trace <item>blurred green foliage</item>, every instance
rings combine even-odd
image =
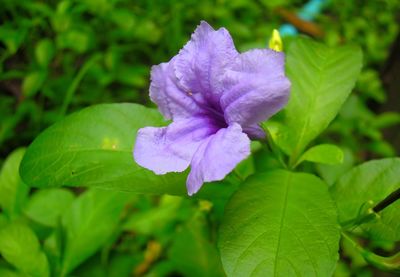
[[[195,26],[203,19],[218,27],[223,26],[229,29],[239,49],[243,50],[253,47],[264,47],[273,28],[279,27],[285,21],[275,10],[279,7],[294,12],[305,3],[299,0],[284,1],[208,0],[200,2],[192,0],[180,1],[146,0],[140,1],[118,0],[109,1],[89,0],[40,1],[26,0],[22,1],[4,0],[0,12],[2,23],[0,27],[0,112],[0,153],[5,154],[20,145],[27,145],[36,134],[68,113],[82,107],[101,102],[137,102],[150,104],[147,94],[150,66],[170,59],[188,39]],[[379,103],[385,101],[385,94],[379,77],[379,71],[388,55],[388,50],[398,31],[396,20],[400,7],[397,0],[377,1],[370,2],[337,0],[328,2],[325,12],[317,18],[317,22],[322,28],[325,35],[322,39],[330,45],[335,45],[350,42],[360,44],[365,52],[365,66],[357,86],[362,103],[370,99]],[[351,109],[353,114],[344,116],[345,127],[338,132],[346,133],[346,127],[357,129],[360,136],[379,140],[379,130],[371,120],[367,110],[353,105]],[[389,146],[381,142],[367,145],[369,149],[384,155],[394,152]],[[400,119],[396,116],[393,123],[398,123]],[[360,126],[349,126],[353,123]]]
[[[400,116],[399,111],[388,111],[378,115],[369,107],[374,107],[375,111],[379,110],[379,105],[385,102],[387,97],[382,81],[382,72],[388,62],[392,44],[399,34],[399,22],[400,4],[397,0],[374,1],[365,2],[361,1],[334,0],[325,13],[320,18],[320,23],[324,26],[325,34],[324,41],[329,45],[339,45],[345,43],[354,43],[361,46],[364,54],[364,65],[353,94],[346,103],[336,121],[329,129],[330,134],[339,139],[339,143],[352,149],[358,161],[362,161],[368,157],[382,157],[395,156],[399,153],[399,149],[394,149],[384,138],[381,130],[400,123]]]
[[[0,27],[0,40],[4,46],[0,51],[1,110],[0,115],[3,119],[0,126],[0,147],[3,153],[8,152],[17,145],[29,143],[38,132],[61,118],[67,113],[82,107],[97,103],[108,102],[132,102],[149,103],[148,96],[149,73],[151,65],[169,60],[184,44],[197,24],[203,19],[218,26],[227,26],[241,49],[257,46],[264,47],[273,28],[279,24],[280,19],[270,8],[256,1],[235,0],[231,1],[202,1],[200,5],[196,0],[180,1],[147,0],[139,1],[120,0],[108,1],[91,0],[79,1],[70,0],[60,1],[23,1],[3,0],[0,15],[3,21]]]

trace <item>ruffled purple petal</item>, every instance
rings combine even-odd
[[[157,65],[152,67],[151,73],[150,96],[151,100],[156,103],[161,113],[168,119],[173,119],[186,118],[191,116],[197,114],[200,108],[194,99],[183,89],[178,86],[178,80],[175,75],[174,68],[175,57],[170,62]]]
[[[192,195],[198,191],[204,182],[208,182],[221,180],[236,167],[238,163],[250,155],[250,140],[246,134],[242,132],[242,128],[236,123],[226,128],[220,129],[217,133],[209,137],[207,140],[203,141],[194,155],[191,164],[191,169],[187,181],[187,186],[188,194]]]
[[[240,124],[244,128],[251,126],[267,119],[280,110],[285,106],[288,100],[290,89],[290,82],[284,73],[284,53],[266,49],[256,49],[244,53],[238,56],[231,67],[231,69],[226,72],[224,81],[225,89],[220,101],[221,106],[224,112],[224,117],[228,124],[235,122]]]
[[[234,58],[238,55],[229,32],[225,28],[221,28],[216,31],[206,22],[202,21],[193,34],[190,40],[179,53],[176,57],[176,61],[175,65],[176,75],[187,92],[189,92],[194,95],[201,94],[204,101],[213,107],[219,107],[219,99],[223,91],[223,86],[221,77],[225,70],[227,65],[232,62]]]
[[[265,139],[266,137],[265,131],[259,126],[259,125],[255,124],[243,128],[243,132],[247,134],[248,135],[250,139],[254,140],[261,139]]]
[[[150,127],[146,127],[139,130],[137,136],[134,151],[134,159],[141,166],[151,170],[157,174],[164,174],[168,172],[182,172],[189,166],[194,154],[202,143],[210,136],[215,133],[218,129],[213,122],[206,118],[196,117],[192,118],[173,122],[169,126],[160,128]]]

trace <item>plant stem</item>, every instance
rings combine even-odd
[[[263,141],[261,142],[266,142],[267,145],[271,151],[275,156],[280,164],[281,164],[283,168],[287,169],[288,167],[286,163],[284,162],[283,157],[281,152],[277,146],[274,142],[270,133],[267,128],[263,128],[266,134],[266,139]]]
[[[96,54],[95,54],[83,65],[70,85],[67,91],[60,111],[60,115],[63,116],[65,115],[68,109],[70,103],[77,89],[79,84],[83,78],[84,76],[90,68],[100,57],[100,55]]]
[[[344,229],[350,228],[351,227],[360,225],[366,222],[371,220],[376,217],[378,213],[396,201],[400,199],[400,188],[390,194],[372,208],[368,209],[368,213],[364,214],[360,217],[355,217],[357,218],[344,222],[342,225]]]
[[[392,256],[388,257],[384,257],[377,255],[374,253],[367,250],[362,247],[347,234],[344,232],[342,232],[342,237],[348,241],[352,246],[354,248],[359,252],[368,263],[382,270],[400,273],[400,253],[397,253]]]
[[[233,170],[233,175],[236,176],[234,177],[238,179],[240,183],[244,181],[245,179],[235,170]]]
[[[373,209],[373,211],[377,213],[384,209],[396,201],[400,199],[400,188],[390,194],[384,199],[377,204]]]

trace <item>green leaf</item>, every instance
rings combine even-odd
[[[37,222],[47,226],[55,227],[60,217],[69,207],[75,198],[73,193],[69,190],[57,188],[53,188],[51,189],[46,189],[40,190],[36,192],[32,195],[25,208],[24,213],[31,219]]]
[[[299,38],[291,44],[287,56],[287,74],[292,84],[291,94],[289,102],[285,110],[285,121],[281,128],[277,142],[283,149],[286,152],[292,156],[292,163],[294,164],[310,141],[317,137],[329,124],[337,114],[340,108],[350,93],[360,72],[362,61],[362,55],[361,50],[357,47],[348,46],[335,48],[330,48],[306,38]]]
[[[123,227],[124,230],[128,230],[138,234],[153,235],[159,233],[164,232],[169,223],[173,222],[175,218],[182,201],[181,197],[172,196],[168,195],[164,195],[160,198],[160,202],[158,206],[148,210],[140,212],[138,211],[132,214],[126,221]]]
[[[364,207],[370,207],[375,205],[381,201],[394,191],[400,187],[400,158],[388,158],[379,160],[369,161],[354,168],[342,177],[339,180],[331,189],[331,193],[337,204],[339,217],[339,221],[343,224],[357,218]],[[380,212],[379,217],[360,226],[366,235],[376,239],[396,241],[400,241],[400,200],[392,204]]]
[[[335,268],[338,257],[338,249],[340,236],[335,207],[329,195],[327,185],[318,178],[312,175],[303,173],[295,173],[283,170],[275,170],[250,177],[232,197],[225,210],[225,215],[219,232],[219,247],[224,268],[228,276],[331,276]]]
[[[374,117],[372,120],[372,123],[373,127],[380,129],[386,128],[390,127],[394,125],[400,124],[400,113],[390,112],[386,112]]]
[[[7,268],[4,268],[0,267],[0,276],[5,277],[27,277],[25,276],[23,275],[25,274],[21,274],[19,273],[14,271]]]
[[[8,221],[7,217],[2,213],[0,213],[0,229],[4,227],[6,224],[7,226]]]
[[[20,47],[24,41],[26,37],[28,32],[26,26],[25,28],[21,26],[19,29],[10,26],[14,24],[2,24],[0,27],[0,41],[3,42],[6,47],[7,51],[11,54],[15,54]]]
[[[337,164],[339,164],[343,162],[344,155],[342,150],[338,146],[330,144],[322,144],[313,147],[309,149],[302,155],[297,164],[299,164],[304,161],[308,161],[316,163],[328,164],[332,165]]]
[[[334,184],[341,176],[347,172],[353,167],[355,158],[353,153],[351,149],[347,148],[342,148],[343,152],[343,163],[334,165],[318,164],[316,165],[316,169],[318,173],[326,183],[330,186]]]
[[[47,76],[47,72],[45,71],[36,71],[29,73],[24,79],[22,85],[22,91],[24,95],[24,96],[31,97],[35,95],[41,88]]]
[[[25,149],[21,148],[12,152],[5,161],[2,168],[0,172],[0,206],[8,217],[12,218],[16,216],[20,213],[23,206],[26,201],[27,196],[29,191],[28,187],[23,183],[20,177],[18,172],[20,163],[25,153]]]
[[[80,30],[68,30],[65,32],[63,32],[59,34],[56,38],[56,43],[58,48],[63,49],[70,49],[80,54],[81,54],[87,51],[93,46],[94,42],[94,36],[91,32],[87,32]]]
[[[28,149],[21,165],[21,175],[28,185],[38,187],[67,186],[93,186],[140,193],[165,194],[186,194],[184,182],[185,174],[178,174],[156,175],[135,163],[132,154],[135,139],[138,129],[147,126],[160,126],[164,124],[161,116],[157,111],[135,104],[106,104],[90,107],[73,114],[54,125],[38,136]]]
[[[46,256],[42,251],[38,240],[34,232],[27,226],[21,223],[13,222],[0,230],[0,252],[4,259],[18,269],[22,273],[26,274],[33,277],[44,277],[49,276],[49,271],[48,262]]]
[[[199,212],[194,215],[192,219],[187,222],[180,231],[177,232],[169,253],[169,257],[174,265],[174,268],[184,276],[202,277],[203,276],[225,276],[217,249],[215,245],[211,243],[207,237],[206,226],[206,219],[203,213]]]
[[[49,64],[53,58],[55,53],[55,47],[53,42],[49,39],[43,39],[36,45],[35,52],[36,59],[38,63],[41,67],[46,68]]]
[[[127,202],[133,196],[128,193],[94,189],[91,189],[83,194],[73,202],[71,206],[64,215],[62,219],[62,223],[66,238],[65,248],[61,270],[62,276],[66,275],[101,248],[110,238],[117,227],[122,212]]]

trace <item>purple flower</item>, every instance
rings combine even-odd
[[[134,158],[138,164],[159,174],[170,172],[183,172],[190,164],[191,168],[186,184],[189,196],[195,194],[205,182],[221,180],[250,154],[250,138],[262,138],[266,135],[257,124],[267,119],[284,107],[287,102],[291,84],[284,74],[284,54],[270,49],[254,49],[241,54],[237,52],[230,35],[224,27],[216,31],[207,23],[202,21],[195,31],[190,40],[179,53],[168,62],[153,67],[151,73],[150,97],[158,106],[164,117],[173,121],[169,126],[161,128],[147,127],[139,130],[134,151]]]

